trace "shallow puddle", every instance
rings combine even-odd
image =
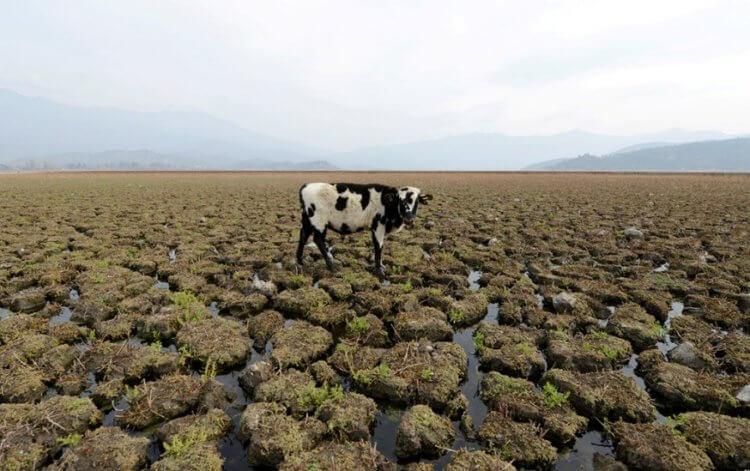
[[[611,458],[615,458],[614,449],[610,441],[605,439],[599,431],[594,430],[586,433],[578,439],[572,449],[567,452],[562,452],[558,454],[558,458],[555,464],[555,470],[562,471],[578,471],[583,470],[588,471],[594,469],[593,463],[594,455],[598,453]]]
[[[62,324],[69,322],[72,315],[72,311],[67,307],[62,307],[60,314],[53,316],[49,321],[49,325],[52,326]]]
[[[671,308],[668,314],[667,320],[665,321],[663,326],[665,331],[664,340],[661,342],[657,342],[656,346],[662,354],[665,354],[672,349],[677,346],[677,343],[673,342],[669,333],[671,326],[671,321],[672,319],[683,315],[684,304],[680,302],[671,302]]]
[[[4,308],[0,308],[0,320],[6,319],[12,315],[12,312],[9,310]]]

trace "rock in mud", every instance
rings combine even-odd
[[[717,469],[723,470],[744,469],[750,468],[750,419],[734,417],[708,412],[690,412],[681,414],[673,420],[677,430],[690,442],[696,445],[708,455]]]
[[[87,431],[80,442],[72,447],[66,449],[61,459],[50,469],[64,471],[96,471],[100,470],[109,471],[136,471],[142,469],[148,462],[147,452],[149,441],[147,437],[132,437],[117,427],[108,427],[104,426],[92,431]]]
[[[279,467],[280,471],[330,470],[337,469],[351,471],[392,471],[396,469],[394,464],[390,462],[369,443],[361,441],[339,443],[327,441],[313,449],[288,456]]]
[[[629,303],[620,307],[610,318],[607,327],[607,331],[611,334],[625,339],[629,341],[636,351],[641,351],[654,345],[663,338],[663,333],[661,325],[655,319],[636,303]]]
[[[545,368],[545,360],[537,345],[541,338],[537,331],[502,325],[493,325],[482,321],[476,331],[474,337],[480,363],[484,368],[497,371],[514,376],[526,378],[538,378],[543,372]]]
[[[633,379],[617,371],[607,371],[587,373],[580,373],[558,369],[551,369],[545,375],[542,381],[551,383],[561,392],[570,394],[569,401],[578,412],[590,418],[616,420],[620,419],[631,422],[652,422],[656,417],[654,407],[651,403],[647,393],[638,386]]]
[[[566,396],[562,394],[555,397],[548,397],[548,393],[541,394],[536,391],[533,383],[524,379],[514,378],[495,372],[491,372],[484,376],[481,384],[480,397],[493,410],[504,410],[515,420],[522,422],[534,422],[539,424],[548,431],[546,435],[555,443],[563,445],[573,443],[577,436],[585,432],[588,422],[586,418],[578,415],[569,404]]]
[[[87,429],[100,423],[102,419],[102,414],[89,399],[66,396],[55,396],[36,405],[28,404],[0,404],[0,431],[2,431],[3,444],[0,448],[0,463],[5,469],[16,470],[34,469],[53,457],[62,447],[61,439],[72,438],[75,434],[82,435]],[[50,420],[54,421],[57,425],[51,425]]]
[[[588,372],[606,369],[614,369],[629,359],[632,354],[632,347],[628,341],[602,332],[595,332],[584,335],[571,336],[565,332],[557,331],[548,331],[547,353],[550,366],[559,368],[575,370],[582,372]]]
[[[324,355],[333,344],[333,335],[323,327],[315,326],[305,321],[297,320],[289,327],[277,331],[272,338],[273,348],[271,355],[272,360],[282,368],[303,368]]]
[[[446,314],[434,308],[428,307],[419,307],[418,309],[408,312],[401,312],[396,315],[393,325],[395,331],[399,339],[404,340],[418,340],[423,338],[432,341],[448,340],[453,334],[453,330],[450,324],[447,322],[448,318]]]
[[[397,433],[395,455],[401,458],[415,457],[420,455],[435,456],[443,454],[452,443],[455,437],[455,433],[450,420],[433,412],[427,405],[416,405],[406,411],[403,416]]]
[[[493,454],[506,461],[512,461],[514,465],[525,468],[548,469],[552,467],[557,458],[557,451],[550,442],[543,438],[541,429],[538,425],[531,423],[519,423],[514,421],[500,412],[490,411],[478,431],[478,438],[483,445],[493,449]]]
[[[459,449],[452,457],[450,462],[445,469],[447,471],[495,471],[499,470],[508,471],[515,471],[516,469],[511,463],[504,461],[496,456],[477,450]]]
[[[643,240],[645,237],[644,233],[640,230],[634,227],[628,227],[630,228],[626,228],[623,232],[624,237],[628,239],[629,240]]]
[[[116,417],[116,423],[136,429],[142,429],[163,421],[172,419],[185,414],[193,409],[199,403],[201,392],[200,382],[197,378],[184,375],[170,375],[156,381],[148,382],[134,387],[125,393],[130,406],[128,410],[121,415]]]
[[[249,318],[247,323],[248,327],[248,333],[253,339],[257,348],[263,348],[275,333],[283,327],[284,319],[280,312],[272,310],[266,310],[258,314]]]
[[[573,311],[578,301],[576,297],[572,294],[567,292],[562,292],[552,297],[552,303],[554,308],[557,313],[562,314],[570,312],[574,312]]]
[[[264,281],[256,278],[253,282],[250,288],[251,292],[256,292],[261,294],[269,298],[273,297],[276,293],[277,289],[276,285],[270,281]]]
[[[685,341],[668,352],[669,361],[686,366],[696,371],[709,370],[713,370],[712,363],[714,363],[712,358],[700,350],[690,341]]]
[[[277,466],[286,458],[312,449],[321,441],[326,429],[325,425],[317,419],[309,417],[302,421],[298,421],[286,415],[284,405],[276,403],[255,402],[247,406],[241,417],[238,435],[241,441],[247,445],[247,455],[249,464],[255,466]]]
[[[177,346],[186,348],[192,359],[205,363],[210,360],[215,363],[216,367],[221,371],[225,371],[244,362],[249,354],[252,342],[249,338],[244,327],[239,323],[235,321],[218,317],[214,317],[196,322],[189,322],[177,333]]]
[[[670,427],[660,424],[632,424],[624,422],[618,422],[611,425],[609,431],[612,437],[618,459],[634,469],[668,471],[699,470],[713,470],[714,466],[709,458],[700,448],[674,433]]]
[[[260,361],[247,366],[240,374],[238,380],[241,387],[248,395],[252,395],[256,387],[260,384],[270,379],[275,372],[274,367],[270,361]]]

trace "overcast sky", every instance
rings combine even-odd
[[[677,127],[693,130],[711,129],[734,133],[750,133],[750,1],[571,1],[567,2],[399,1],[254,1],[64,0],[0,0],[0,86],[25,94],[44,96],[69,104],[113,106],[137,110],[185,109],[208,112],[253,130],[331,150],[344,150],[367,145],[388,144],[476,131],[522,134],[550,134],[575,129],[614,134],[635,134]]]

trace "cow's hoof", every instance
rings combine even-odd
[[[373,271],[375,275],[382,279],[385,278],[386,274],[385,267],[381,265],[382,266],[376,267],[373,270]]]
[[[333,263],[328,263],[327,266],[330,272],[335,273],[339,270],[338,269]]]
[[[297,259],[296,261],[297,265],[302,266],[304,266],[304,263],[302,259]]]

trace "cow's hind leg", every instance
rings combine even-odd
[[[329,270],[335,273],[336,269],[332,257],[329,251],[326,243],[325,236],[326,231],[320,231],[313,228],[313,239],[325,261]]]
[[[303,265],[303,251],[309,237],[312,233],[313,229],[307,215],[303,213],[302,218],[302,225],[300,231],[300,236],[296,257],[298,265]]]

